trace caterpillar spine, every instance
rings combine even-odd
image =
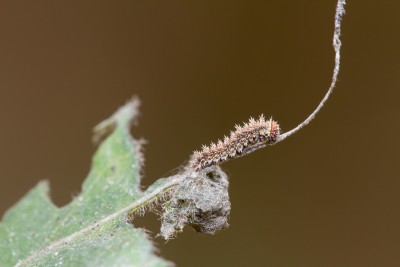
[[[223,141],[219,140],[217,143],[213,143],[209,146],[203,146],[201,151],[194,151],[189,166],[193,169],[197,171],[213,165],[216,165],[224,162],[230,159],[235,158],[243,154],[246,149],[255,145],[264,144],[264,145],[276,142],[277,138],[280,134],[280,128],[278,123],[272,119],[266,120],[262,114],[257,121],[252,118],[242,126],[238,125],[235,126],[235,130],[231,132],[229,137],[225,136]]]

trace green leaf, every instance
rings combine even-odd
[[[81,194],[74,198],[72,202],[66,206],[59,208],[52,203],[48,196],[49,188],[47,181],[42,181],[11,209],[5,215],[0,225],[0,266],[167,266],[171,264],[155,255],[153,246],[142,229],[135,229],[124,220],[128,210],[134,209],[163,192],[172,183],[165,180],[161,180],[143,194],[140,189],[140,143],[132,138],[129,131],[130,125],[137,113],[138,101],[134,99],[118,110],[113,116],[96,127],[96,140],[106,133],[110,133],[99,147],[94,157],[91,170],[83,185]]]

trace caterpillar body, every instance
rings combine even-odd
[[[223,141],[219,140],[217,143],[213,143],[209,146],[203,146],[201,151],[194,151],[192,158],[189,165],[194,170],[198,171],[207,167],[210,166],[219,164],[233,158],[240,156],[248,149],[256,145],[265,144],[271,144],[275,142],[280,134],[280,128],[278,123],[272,119],[266,120],[262,114],[258,120],[252,118],[242,126],[238,125],[235,126],[235,131],[231,132],[229,137],[225,136]]]

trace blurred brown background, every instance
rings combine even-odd
[[[79,192],[81,184],[90,167],[90,158],[96,148],[90,143],[92,127],[108,116],[134,94],[142,99],[140,125],[132,130],[135,136],[147,138],[145,177],[143,184],[147,186],[184,162],[193,150],[226,134],[238,123],[263,113],[278,120],[284,130],[289,130],[306,117],[323,97],[330,82],[333,64],[332,35],[335,0],[267,1],[232,0],[214,1],[135,0],[123,1],[21,1],[1,0],[0,5],[0,168],[1,215],[41,179],[49,179],[52,187],[51,196],[58,205],[64,205]],[[400,107],[400,1],[348,1],[343,31],[342,71],[336,91],[315,121],[285,142],[223,165],[231,180],[230,192],[232,200],[231,228],[214,236],[197,234],[189,228],[176,239],[167,243],[157,240],[162,256],[175,262],[180,266],[343,266],[400,266],[399,123]],[[145,218],[147,227],[157,234],[158,221],[155,216]]]

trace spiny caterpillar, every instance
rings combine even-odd
[[[250,148],[255,145],[262,144],[271,144],[275,142],[280,134],[280,128],[277,122],[270,119],[267,122],[262,114],[258,120],[250,118],[249,122],[244,124],[243,126],[237,125],[235,127],[235,131],[231,132],[229,137],[225,136],[224,141],[219,140],[217,144],[213,143],[209,146],[203,146],[201,151],[194,151],[192,158],[189,164],[192,169],[198,171],[206,167],[218,164],[241,155],[245,152],[246,148]]]

